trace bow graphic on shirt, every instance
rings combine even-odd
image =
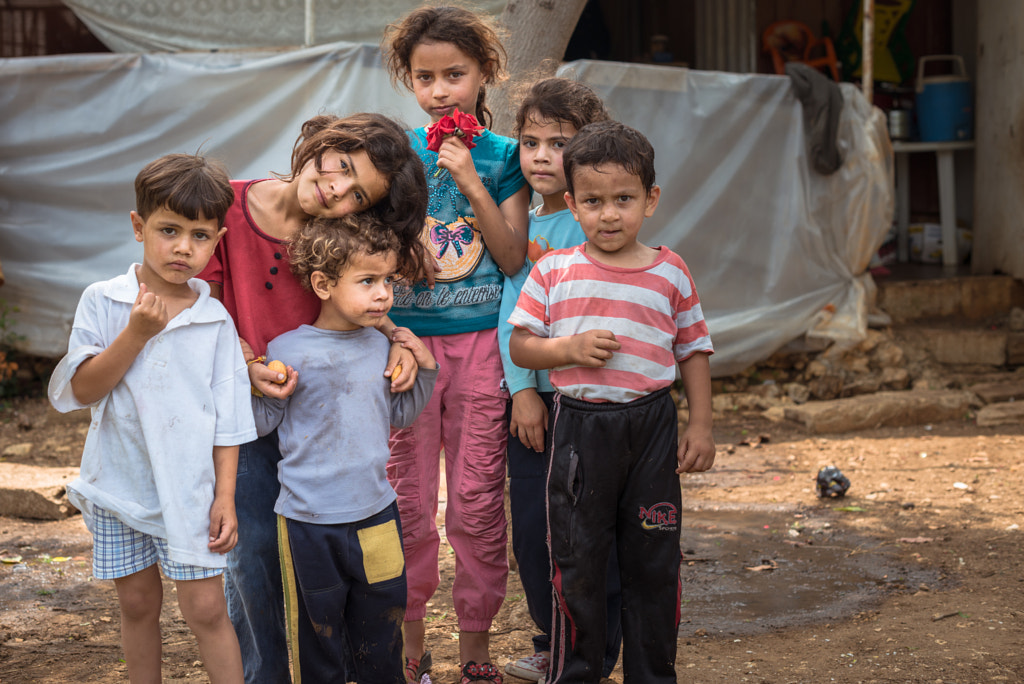
[[[446,225],[438,223],[430,228],[430,239],[434,244],[441,245],[436,258],[442,258],[450,246],[454,248],[459,258],[463,256],[462,244],[468,245],[473,242],[473,228],[465,223],[457,223]]]

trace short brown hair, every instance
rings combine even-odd
[[[136,211],[145,220],[155,211],[165,208],[190,220],[204,219],[216,219],[218,228],[224,225],[226,213],[234,201],[234,194],[227,171],[219,161],[196,154],[175,153],[166,155],[147,164],[138,174],[135,180]]]
[[[292,271],[306,289],[311,289],[311,275],[317,271],[324,273],[332,283],[336,282],[354,254],[363,253],[371,255],[394,252],[398,259],[396,274],[402,275],[415,271],[419,266],[411,257],[411,252],[399,234],[389,228],[379,217],[365,211],[336,218],[315,218],[304,226],[289,247],[289,258]]]
[[[571,125],[578,131],[590,123],[609,120],[610,116],[601,99],[588,85],[562,77],[551,77],[539,81],[532,85],[521,102],[517,112],[514,130],[514,137],[519,138],[523,128],[528,121],[544,120]]]
[[[569,141],[563,153],[563,162],[568,193],[574,195],[574,173],[577,167],[584,166],[595,167],[605,164],[614,164],[620,166],[629,173],[639,177],[645,192],[649,193],[655,184],[654,150],[648,139],[641,132],[614,120],[590,124],[584,127]]]

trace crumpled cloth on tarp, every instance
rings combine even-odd
[[[813,67],[797,62],[788,62],[784,70],[791,80],[794,91],[803,108],[803,121],[812,168],[819,173],[826,175],[833,173],[842,165],[844,159],[837,143],[840,113],[843,107],[843,98],[838,84]]]

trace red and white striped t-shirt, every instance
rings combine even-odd
[[[541,337],[565,337],[597,329],[611,330],[622,346],[603,369],[572,365],[550,370],[550,382],[562,394],[587,401],[625,403],[671,385],[676,376],[676,364],[695,353],[713,353],[713,348],[692,278],[682,258],[663,245],[654,263],[642,268],[619,268],[600,263],[586,255],[585,245],[549,252],[535,265],[522,289],[516,308],[508,319],[510,323]]]

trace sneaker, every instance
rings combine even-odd
[[[405,673],[406,679],[409,684],[431,684],[431,680],[427,674],[432,665],[431,653],[427,650],[420,660],[406,658],[405,663]]]
[[[535,653],[531,655],[509,663],[505,667],[505,672],[519,678],[531,681],[541,682],[549,669],[550,662],[550,658],[543,653]]]
[[[484,663],[478,664],[473,661],[469,661],[463,666],[462,671],[461,684],[469,684],[472,682],[485,682],[491,684],[503,684],[503,679],[500,673],[496,667],[490,663]]]

